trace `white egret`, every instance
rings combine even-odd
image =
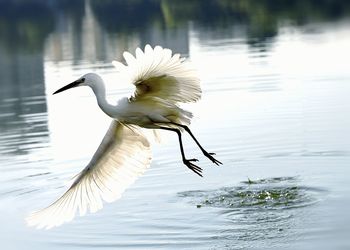
[[[123,54],[127,65],[114,61],[113,63],[120,73],[127,75],[136,88],[132,97],[120,99],[117,105],[109,104],[106,99],[106,93],[104,83],[100,76],[94,73],[85,74],[77,80],[57,90],[54,94],[79,86],[88,86],[93,90],[100,108],[113,120],[99,147],[86,167],[79,173],[71,186],[61,197],[48,207],[33,213],[27,217],[28,225],[40,228],[50,228],[72,220],[77,212],[82,216],[89,210],[93,213],[103,207],[102,201],[111,202],[119,198],[126,188],[149,167],[151,160],[150,144],[142,133],[140,128],[169,130],[176,133],[178,137],[182,161],[187,167],[200,176],[203,169],[193,163],[198,159],[186,159],[181,136],[181,131],[187,131],[204,155],[217,165],[223,164],[213,157],[214,153],[208,153],[200,144],[188,127],[192,116],[191,112],[181,109],[177,104],[197,101],[201,95],[200,81],[190,63],[178,54],[173,55],[171,50],[157,46],[153,49],[150,45],[146,45],[144,53],[140,48],[136,49],[136,57],[127,52]]]

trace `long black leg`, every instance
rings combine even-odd
[[[217,165],[219,165],[223,163],[213,157],[214,154],[215,156],[215,153],[210,153],[208,152],[204,149],[196,138],[188,127],[188,126],[180,124],[175,123],[171,123],[177,126],[182,127],[192,138],[201,150],[204,155],[208,158],[214,163]]]
[[[181,132],[179,129],[166,127],[158,127],[161,129],[175,132],[176,133],[177,133],[179,141],[180,149],[183,163],[190,169],[198,175],[202,177],[202,168],[192,163],[198,161],[197,159],[186,159],[183,146]]]

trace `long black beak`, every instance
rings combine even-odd
[[[58,93],[62,92],[71,88],[77,87],[82,81],[81,80],[77,80],[59,89],[53,93],[53,95]]]

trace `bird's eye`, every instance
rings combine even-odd
[[[81,78],[81,82],[85,82],[85,78]]]

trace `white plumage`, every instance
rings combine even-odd
[[[123,74],[136,86],[135,97],[140,98],[144,98],[151,97],[160,98],[168,102],[176,103],[181,102],[185,103],[197,101],[201,95],[200,82],[196,72],[189,61],[187,61],[178,54],[172,55],[171,49],[164,49],[157,45],[153,50],[150,45],[146,45],[144,53],[140,48],[136,48],[136,58],[128,52],[124,52],[123,56],[124,56],[127,66],[117,61],[112,62],[119,72]]]
[[[142,134],[137,127],[129,128],[116,121],[112,121],[111,125],[106,134],[98,149],[87,166],[78,175],[68,191],[50,206],[37,212],[32,213],[27,219],[28,225],[33,226],[49,228],[60,225],[73,219],[78,210],[81,217],[88,211],[93,212],[100,210],[103,206],[102,200],[108,202],[112,202],[119,198],[126,188],[131,184],[149,167],[151,160],[151,152],[149,142]]]
[[[125,51],[124,56],[127,65],[114,61],[113,63],[119,72],[137,87],[132,97],[121,99],[117,105],[112,105],[107,102],[103,80],[97,74],[89,73],[56,91],[55,94],[74,87],[83,86],[90,86],[96,96],[98,105],[109,116],[113,118],[111,125],[96,152],[87,166],[79,173],[71,186],[61,197],[48,207],[33,213],[26,218],[28,225],[43,228],[49,228],[60,225],[73,219],[77,212],[82,216],[88,211],[95,212],[103,207],[103,201],[110,202],[117,200],[128,186],[134,182],[150,165],[151,159],[151,154],[149,142],[141,132],[141,128],[160,129],[176,132],[179,139],[180,149],[183,163],[190,169],[200,176],[203,169],[192,163],[198,159],[186,159],[183,148],[181,136],[182,129],[188,132],[202,151],[204,155],[217,165],[222,163],[213,157],[214,153],[208,153],[199,143],[187,126],[190,122],[192,115],[189,111],[179,108],[178,103],[195,102],[201,97],[200,81],[190,63],[178,54],[172,55],[171,50],[157,46],[153,49],[146,44],[144,52],[140,49],[136,49],[136,57]]]

